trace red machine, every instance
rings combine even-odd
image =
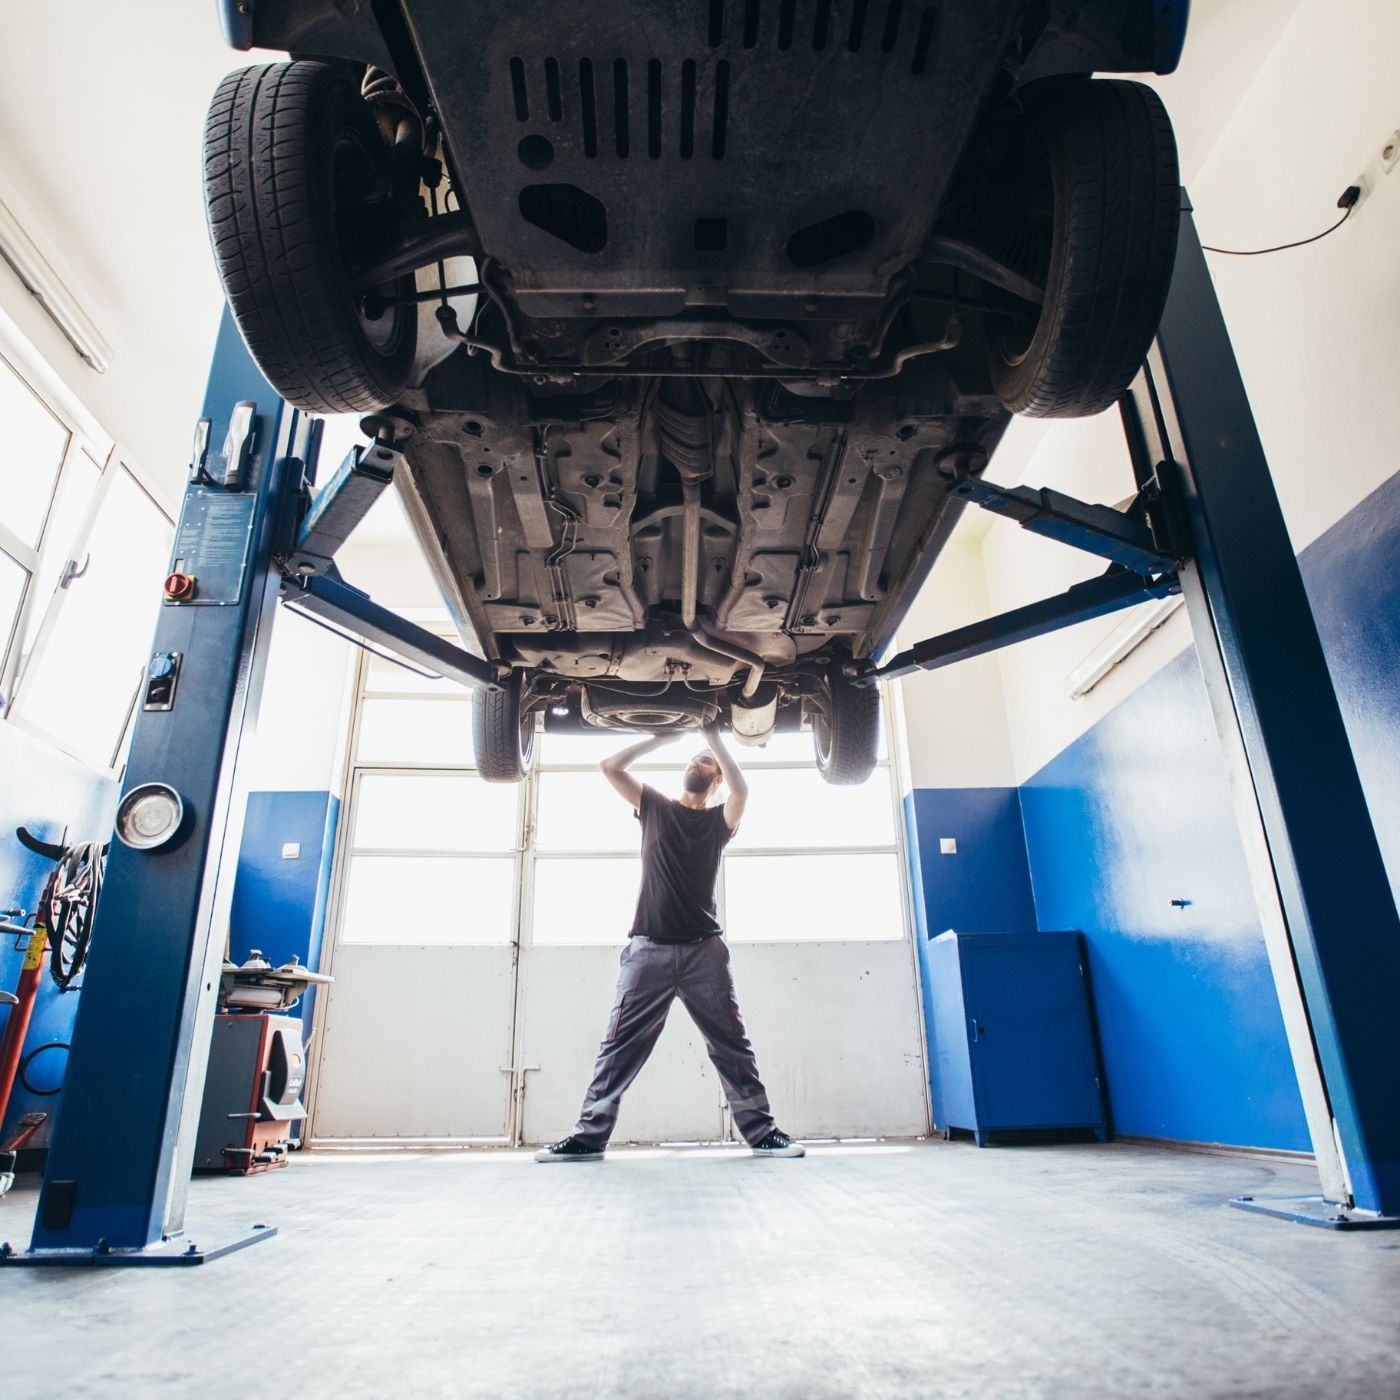
[[[243,1175],[286,1165],[292,1127],[307,1114],[301,1098],[307,1076],[301,1019],[271,1012],[290,1009],[311,985],[331,983],[331,977],[306,970],[296,960],[275,969],[256,950],[242,966],[225,963],[220,990],[221,1013],[216,1016],[195,1153],[194,1170]]]
[[[301,1096],[306,1070],[301,1021],[296,1017],[231,1013],[216,1016],[193,1169],[243,1175],[286,1165],[291,1126],[306,1115]]]

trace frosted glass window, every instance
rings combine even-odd
[[[759,766],[776,762],[794,762],[806,764],[815,764],[812,734],[806,730],[774,734],[763,746],[750,746],[741,743],[728,734],[724,735],[726,742],[742,767]]]
[[[631,928],[640,882],[640,859],[630,857],[583,859],[542,858],[535,861],[533,942],[542,945],[572,945],[623,944]]]
[[[724,922],[730,941],[740,941],[899,940],[905,936],[900,891],[901,875],[897,856],[893,854],[728,856],[724,863]]]
[[[489,784],[472,774],[362,774],[357,794],[353,847],[357,849],[458,851],[465,852],[514,850],[517,841],[519,800],[524,787],[514,784]]]
[[[464,693],[461,699],[442,700],[388,699],[366,699],[361,706],[357,758],[362,763],[414,763],[452,765],[469,765],[473,763],[470,700]]]
[[[408,693],[469,699],[469,692],[456,682],[446,678],[421,675],[415,670],[378,658],[370,658],[366,669],[365,688],[366,694],[393,693]]]
[[[86,546],[92,557],[85,576],[70,584],[42,650],[26,673],[17,696],[16,713],[61,741],[69,750],[104,766],[111,762],[139,684],[156,623],[172,536],[172,524],[126,470],[120,468],[102,503]]]
[[[68,431],[5,363],[0,360],[0,423],[4,423],[4,440],[0,455],[0,522],[29,546],[37,548],[69,438]]]
[[[542,736],[541,761],[545,764],[597,764],[605,757],[643,739],[645,735],[608,731],[594,733],[546,733]],[[775,734],[764,746],[745,746],[727,732],[723,738],[740,765],[745,769],[780,763],[793,763],[815,766],[813,739],[809,730]],[[694,753],[707,747],[699,732],[687,732],[647,757],[655,761],[683,763]],[[887,756],[884,729],[882,725],[878,751],[881,761]]]
[[[540,776],[535,841],[541,851],[635,851],[640,847],[641,829],[632,807],[615,791],[601,772],[545,772]],[[633,769],[633,775],[643,784],[648,784],[668,795],[679,794],[681,771],[650,772]]]
[[[416,946],[503,945],[513,942],[513,904],[515,860],[495,857],[354,856],[349,863],[340,924],[340,939],[343,943]],[[386,994],[412,996],[407,967],[402,988],[386,988]]]
[[[597,765],[606,757],[644,739],[645,735],[606,731],[591,733],[550,733],[546,731],[540,737],[540,760],[544,765],[577,764]],[[668,746],[647,757],[666,759],[672,750]]]
[[[857,786],[835,786],[827,783],[815,768],[799,769],[757,770],[747,773],[750,795],[742,821],[733,840],[733,847],[890,846],[896,841],[887,769],[878,769],[868,782]]]

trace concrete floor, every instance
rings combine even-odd
[[[815,1400],[819,1397],[1284,1397],[1377,1400],[1400,1395],[1400,1233],[1338,1234],[1244,1214],[1222,1204],[1228,1194],[1306,1192],[1316,1184],[1302,1165],[1114,1145],[984,1149],[961,1142],[817,1145],[803,1161],[758,1161],[732,1149],[620,1149],[601,1164],[537,1167],[526,1153],[300,1154],[287,1170],[260,1178],[195,1182],[191,1226],[264,1219],[282,1227],[278,1238],[193,1270],[0,1270],[1,1388],[6,1397],[207,1395],[235,1390],[311,1396],[442,1397]],[[35,1181],[0,1201],[0,1237],[27,1244]]]

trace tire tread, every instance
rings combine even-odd
[[[1056,85],[1028,105],[1028,116],[1038,123],[1058,183],[1056,210],[1067,221],[1057,235],[1046,309],[1024,362],[1016,366],[992,365],[1004,406],[1025,416],[1049,418],[1091,416],[1113,405],[1143,362],[1161,314],[1175,256],[1178,222],[1178,170],[1175,141],[1169,117],[1157,93],[1142,84],[1113,78]]]
[[[412,353],[388,359],[374,354],[358,333],[353,305],[340,280],[339,250],[329,245],[324,211],[313,207],[316,174],[307,135],[319,107],[332,99],[332,86],[346,81],[334,68],[314,61],[257,65],[229,74],[217,88],[206,119],[203,155],[207,220],[216,263],[234,319],[260,369],[281,396],[296,407],[319,413],[367,413],[392,403],[404,389]]]
[[[835,785],[860,785],[870,777],[877,761],[880,719],[880,694],[875,686],[859,686],[834,677],[828,686],[828,700],[830,704],[830,751],[824,763],[818,752],[818,766],[826,782]]]

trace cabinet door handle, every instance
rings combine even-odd
[[[985,1028],[980,1025],[976,1018],[972,1018],[970,1023],[971,1033],[971,1039],[974,1043],[978,1041],[983,1033]]]

